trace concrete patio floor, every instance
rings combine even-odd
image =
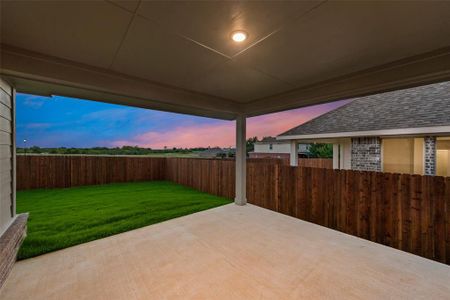
[[[16,263],[11,275],[0,292],[0,299],[264,299],[336,298],[345,299],[359,298],[370,299],[403,298],[450,299],[450,267],[442,264],[328,229],[251,205],[241,206],[231,204],[66,249]]]

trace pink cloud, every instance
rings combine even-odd
[[[169,129],[166,131],[150,131],[136,136],[129,140],[120,140],[112,142],[112,146],[135,145],[142,147],[147,147],[156,149],[160,149],[166,147],[170,148],[175,147],[189,148],[193,147],[222,146],[229,146],[234,145],[234,122],[224,122],[219,124],[208,124],[181,126]]]
[[[217,146],[222,147],[235,146],[235,121],[224,121],[219,123],[207,124],[192,124],[184,126],[179,126],[162,131],[149,131],[145,133],[137,135],[127,140],[117,140],[110,143],[113,146],[136,145],[141,147],[145,147],[159,149],[166,147],[170,148],[174,147],[181,148]],[[249,118],[247,124],[247,137],[257,136],[259,138],[266,136],[275,136],[291,128],[299,125],[333,109],[348,103],[348,101],[340,101],[334,103],[314,106],[305,108],[287,111]]]

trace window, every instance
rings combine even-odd
[[[269,149],[272,150],[273,150],[273,144],[269,144]]]

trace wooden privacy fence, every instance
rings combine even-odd
[[[298,161],[298,166],[303,167],[320,168],[333,169],[333,159],[327,158],[299,158]],[[288,166],[290,165],[290,160],[287,158],[251,158],[247,160],[250,163],[276,163]]]
[[[203,159],[181,158],[168,158],[166,162],[166,179],[183,185],[189,186],[204,192],[233,199],[235,192],[235,165],[234,160],[221,160]]]
[[[298,166],[303,167],[320,168],[333,169],[333,159],[325,158],[299,158],[298,162]],[[289,165],[289,161],[288,163],[285,165]]]
[[[77,186],[103,184],[118,182],[146,181],[157,180],[169,180],[195,188],[205,192],[234,199],[234,160],[230,159],[173,158],[163,158],[128,156],[93,156],[71,155],[17,155],[17,190],[21,190],[41,188],[64,188]],[[249,163],[287,164],[283,159],[249,159]]]
[[[249,159],[247,166],[247,201],[253,204],[346,233],[445,263],[450,264],[450,178],[373,172],[365,172],[302,167],[290,167],[282,160]],[[65,187],[116,182],[155,180],[168,180],[195,188],[201,191],[233,199],[235,183],[235,168],[233,160],[182,158],[114,157],[82,156],[17,156],[17,189]]]
[[[247,198],[250,203],[346,233],[435,260],[450,264],[450,178],[413,175],[309,168],[264,164],[249,164],[247,176]]]
[[[165,180],[165,158],[123,157],[87,156],[61,156],[21,155],[17,157],[17,190],[40,188],[64,188],[77,186],[103,184],[117,182],[143,181],[150,180]]]

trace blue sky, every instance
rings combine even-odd
[[[27,140],[26,146],[55,147],[88,147],[101,146],[112,147],[126,145],[135,145],[154,148],[173,147],[218,146],[226,147],[234,145],[234,122],[144,109],[57,96],[51,97],[45,97],[23,94],[18,94],[16,106],[17,116],[17,147],[24,147],[23,139]],[[342,101],[253,118],[249,119],[248,136],[261,136],[275,135],[345,103]]]

